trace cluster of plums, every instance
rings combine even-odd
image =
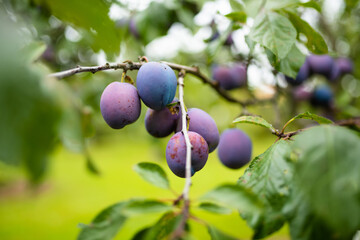
[[[246,66],[242,63],[236,63],[230,66],[214,66],[212,69],[212,75],[214,80],[218,83],[220,87],[226,90],[230,90],[243,87],[244,86],[246,86],[247,82],[247,71]]]
[[[333,99],[333,93],[331,89],[328,85],[320,85],[311,90],[302,84],[313,75],[320,75],[325,77],[330,82],[334,82],[341,77],[346,74],[352,73],[353,69],[353,64],[351,60],[347,58],[339,58],[335,59],[328,55],[311,55],[306,58],[304,63],[300,69],[295,79],[287,76],[285,78],[290,85],[295,86],[293,90],[293,95],[296,100],[310,100],[311,104],[315,106],[328,107],[330,106]]]
[[[166,158],[168,166],[174,174],[180,177],[185,177],[186,149],[185,139],[182,132],[182,128],[181,111],[178,110],[178,101],[175,97],[177,85],[177,79],[173,70],[166,64],[155,62],[148,62],[141,66],[138,72],[136,81],[137,89],[130,83],[116,82],[110,83],[105,89],[102,94],[100,102],[100,107],[103,118],[109,126],[115,129],[120,129],[134,122],[139,118],[141,110],[141,100],[149,108],[146,113],[145,120],[145,127],[149,134],[155,137],[166,137],[172,133],[176,133],[170,139],[166,148]],[[191,155],[191,171],[192,175],[203,168],[208,158],[208,154],[212,152],[218,147],[218,154],[219,158],[224,165],[230,168],[236,169],[241,167],[248,163],[251,159],[252,145],[250,138],[243,132],[237,129],[227,129],[220,137],[218,129],[215,122],[209,114],[202,110],[197,108],[190,108],[187,113],[189,118],[188,127],[188,134],[192,146]]]

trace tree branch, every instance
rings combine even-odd
[[[217,82],[212,80],[202,73],[201,72],[198,67],[191,67],[174,63],[166,62],[161,62],[166,64],[175,70],[179,71],[183,70],[187,73],[191,74],[195,76],[200,79],[204,83],[210,85],[218,94],[226,100],[233,103],[241,105],[243,108],[250,105],[267,103],[272,101],[272,99],[267,99],[261,100],[254,98],[244,101],[238,99],[231,96],[225,89],[221,88]],[[133,70],[138,70],[145,63],[139,62],[126,61],[123,63],[115,63],[111,64],[107,63],[104,65],[88,67],[86,66],[78,66],[78,67],[60,72],[50,74],[47,76],[56,78],[61,79],[74,75],[78,73],[87,72],[95,73],[101,71],[110,70],[114,70],[123,69],[124,71]]]

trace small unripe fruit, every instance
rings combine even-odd
[[[101,96],[100,105],[101,112],[104,119],[109,126],[115,129],[120,129],[127,125],[132,123],[136,121],[140,116],[141,104],[139,96],[137,91],[135,87],[128,83],[113,82],[108,85],[103,92]]]
[[[242,167],[248,163],[251,159],[252,147],[252,143],[250,139],[247,134],[242,131],[238,129],[228,129],[223,132],[220,138],[218,149],[218,155],[221,162],[226,166],[233,169],[237,169]]]
[[[215,122],[211,116],[209,114],[202,110],[197,108],[190,108],[188,111],[188,115],[190,120],[189,123],[189,131],[191,131],[195,132],[199,134],[204,138],[208,145],[210,153],[215,150],[218,145],[219,139],[219,132]],[[177,132],[181,131],[182,129],[182,121],[181,117],[180,117],[177,124],[176,131]]]
[[[173,100],[176,92],[177,83],[177,79],[175,74],[173,70],[167,65],[162,63],[154,62],[149,62],[143,65],[142,65],[138,72],[136,82],[140,97],[146,106],[152,109],[157,110],[161,110]]]
[[[179,177],[185,178],[186,154],[186,146],[185,139],[181,131],[172,136],[167,145],[166,152],[166,157],[167,163],[172,172]],[[203,168],[207,161],[208,155],[208,146],[206,142],[203,137],[198,134],[194,132],[189,131],[188,133],[191,145],[192,145],[191,156],[191,169],[192,175]]]

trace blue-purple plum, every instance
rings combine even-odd
[[[239,63],[232,66],[231,67],[225,66],[214,66],[212,70],[213,79],[218,82],[219,86],[226,90],[237,89],[235,88],[240,88],[245,85],[246,85],[247,81],[247,72],[246,68],[243,64]]]
[[[186,154],[186,146],[185,139],[182,132],[178,132],[171,137],[167,145],[166,152],[166,157],[167,163],[172,172],[179,177],[185,178]],[[195,173],[203,168],[207,161],[208,155],[208,146],[204,138],[197,133],[190,131],[188,133],[191,145],[192,145],[191,156],[191,175],[194,175]]]
[[[349,74],[353,72],[353,62],[348,58],[342,57],[335,60],[336,65],[338,66],[342,75],[347,74]]]
[[[101,112],[104,119],[108,125],[112,128],[116,129],[120,129],[129,124],[133,123],[139,118],[141,109],[141,102],[137,91],[135,87],[128,83],[112,82],[106,87],[101,96],[100,105]]]
[[[315,88],[311,98],[311,104],[315,106],[328,107],[330,106],[333,99],[333,92],[330,87],[329,87],[325,85],[322,85]]]
[[[204,138],[208,145],[210,153],[215,150],[218,145],[219,141],[219,132],[215,122],[211,116],[209,114],[202,110],[197,108],[190,108],[189,110],[188,108],[189,124],[189,131],[191,131],[195,132],[199,134]],[[178,132],[182,130],[182,120],[180,116],[179,119],[177,123],[176,132]]]
[[[169,135],[173,132],[175,131],[176,126],[179,115],[179,113],[172,113],[167,107],[165,108],[157,111],[149,108],[146,113],[145,120],[145,126],[147,131],[153,136],[158,138],[165,137]],[[176,99],[172,102],[177,101]]]
[[[295,79],[287,76],[285,77],[287,82],[291,85],[293,86],[297,86],[302,84],[304,81],[310,77],[310,71],[309,66],[307,61],[304,62],[304,63],[299,70],[299,71]]]
[[[319,74],[324,76],[328,78],[330,78],[332,67],[333,69],[334,62],[333,58],[331,56],[327,55],[309,55],[307,59],[310,69],[310,71],[314,74]]]
[[[166,107],[174,98],[176,91],[177,83],[177,79],[175,74],[173,70],[167,65],[163,63],[153,62],[148,62],[140,67],[139,71],[138,71],[136,83],[137,83],[137,87],[140,97],[146,106],[152,109],[156,110],[160,110]]]
[[[232,169],[236,169],[240,168],[249,163],[251,159],[252,149],[252,144],[251,140],[247,134],[242,131],[238,129],[226,129],[222,134],[220,138],[218,149],[218,156],[221,162],[226,166]]]

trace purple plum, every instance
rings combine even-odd
[[[101,112],[104,119],[109,126],[115,129],[120,129],[129,124],[133,123],[139,118],[141,109],[141,104],[139,96],[137,91],[135,87],[128,83],[112,82],[106,87],[101,96],[100,105]]]
[[[197,133],[201,135],[206,141],[208,145],[210,153],[215,150],[218,144],[219,140],[219,132],[215,122],[211,116],[209,114],[202,110],[197,108],[190,108],[188,111],[188,115],[190,120],[189,123],[189,131],[192,131]],[[177,124],[176,131],[177,132],[178,132],[182,130],[182,120],[180,116]]]
[[[218,149],[218,156],[221,162],[226,166],[233,169],[237,169],[242,167],[248,163],[251,159],[252,148],[252,144],[251,140],[247,134],[242,131],[238,129],[227,129],[221,135],[219,144]]]
[[[186,154],[186,146],[185,139],[181,131],[172,136],[167,145],[166,152],[166,157],[167,163],[172,172],[179,177],[185,178]],[[206,142],[203,137],[196,133],[191,131],[188,132],[191,145],[193,146],[191,152],[191,175],[195,174],[195,173],[203,168],[207,161],[208,155],[208,146]]]

